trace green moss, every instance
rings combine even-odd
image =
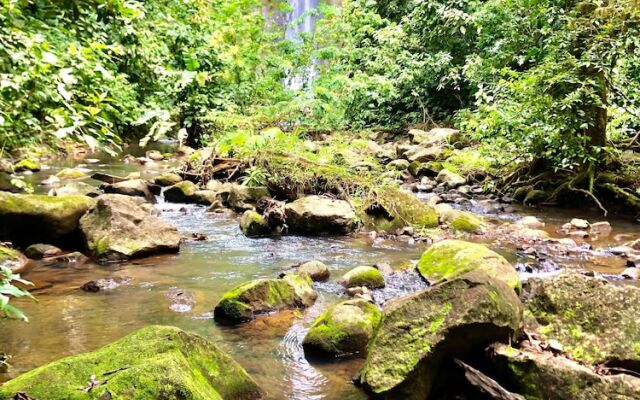
[[[434,208],[424,203],[413,194],[394,187],[386,187],[378,190],[376,194],[365,202],[368,206],[372,204],[376,204],[382,207],[389,214],[389,218],[373,218],[364,216],[363,219],[368,227],[389,232],[407,226],[412,226],[419,230],[438,227],[438,217]]]
[[[237,363],[213,344],[200,336],[169,327],[152,326],[140,330],[94,352],[65,358],[31,371],[3,385],[0,389],[0,398],[9,398],[17,392],[26,392],[30,397],[42,400],[80,400],[89,399],[140,400],[162,399],[173,400],[183,399],[196,400],[223,399],[260,399],[261,392],[257,385]],[[87,385],[92,374],[102,383],[88,393],[80,389]]]
[[[524,204],[531,205],[533,205],[541,203],[547,201],[547,200],[549,196],[545,191],[539,190],[530,190],[527,194],[524,200]]]
[[[240,227],[242,231],[247,237],[266,236],[274,233],[270,226],[267,223],[263,215],[251,210],[248,210],[242,215],[240,223]]]
[[[26,170],[35,172],[41,170],[41,166],[39,162],[36,160],[31,158],[28,158],[21,160],[18,162],[13,166],[15,171],[17,172],[24,171]]]
[[[363,266],[352,269],[344,275],[341,281],[347,287],[354,287],[365,286],[369,288],[381,288],[385,286],[384,278],[380,271],[372,267]]]
[[[445,321],[445,320],[452,308],[452,303],[445,303],[440,311],[429,324],[429,330],[430,334],[434,334],[438,331]]]
[[[57,173],[56,176],[61,179],[79,179],[86,178],[87,174],[77,169],[71,168],[65,168]]]

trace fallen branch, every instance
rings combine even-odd
[[[477,388],[482,392],[488,394],[491,398],[501,400],[527,400],[523,396],[511,392],[505,389],[497,382],[480,371],[472,367],[458,359],[455,359],[455,363],[464,370],[467,381],[473,386]]]

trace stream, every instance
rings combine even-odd
[[[151,257],[120,265],[72,264],[65,266],[33,262],[23,276],[34,283],[33,293],[39,301],[18,300],[14,303],[28,315],[30,323],[4,319],[0,339],[0,351],[11,355],[11,368],[0,376],[0,382],[64,356],[94,350],[146,325],[155,324],[173,325],[199,334],[213,341],[237,360],[268,393],[269,399],[311,400],[316,399],[354,400],[368,398],[350,382],[364,361],[358,358],[329,362],[306,361],[300,342],[314,318],[343,296],[341,287],[335,282],[342,274],[356,266],[385,262],[397,269],[419,258],[427,245],[373,239],[366,235],[339,238],[295,237],[248,239],[240,232],[236,215],[209,213],[201,206],[165,203],[160,197],[156,206],[162,212],[161,217],[177,226],[185,238],[196,232],[206,235],[206,240],[185,239],[179,254]],[[332,276],[328,283],[313,284],[320,294],[315,305],[303,311],[277,313],[236,327],[224,327],[214,323],[212,310],[224,292],[248,280],[274,277],[289,266],[306,260],[320,260],[329,266]],[[170,161],[143,167],[101,155],[94,161],[68,159],[53,162],[51,169],[26,177],[34,185],[65,167],[79,166],[91,170],[122,176],[139,171],[143,178],[149,178],[173,166]],[[525,215],[536,215],[547,223],[545,229],[556,236],[560,226],[574,217],[583,217],[593,221],[603,220],[597,214],[555,209],[525,209],[515,206],[506,212],[485,209],[472,201],[470,208],[494,220],[513,221]],[[625,268],[624,260],[606,253],[590,252],[584,255],[548,260],[558,265],[591,269],[606,274],[617,274]],[[387,281],[388,287],[374,293],[377,303],[427,287],[417,274],[409,271],[394,275]],[[637,225],[631,220],[610,220],[614,230],[610,236],[584,244],[604,249],[638,237]],[[89,294],[79,288],[86,282],[107,277],[123,278],[125,284],[112,290]],[[496,249],[514,263],[528,263],[527,256],[507,245]],[[172,302],[170,295],[177,292],[192,295],[196,301],[187,303]],[[141,148],[131,148],[126,151],[137,156],[145,153]],[[46,192],[47,188],[37,185],[36,192]],[[99,182],[86,179],[97,186]]]

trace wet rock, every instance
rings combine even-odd
[[[82,182],[70,182],[59,188],[54,189],[50,194],[51,195],[59,197],[70,196],[79,196],[96,197],[102,194],[100,190],[93,186],[89,184]]]
[[[348,296],[354,298],[365,300],[369,302],[373,302],[373,300],[371,292],[366,286],[359,286],[355,287],[351,287],[346,289],[345,291]]]
[[[150,150],[145,153],[146,158],[147,158],[154,161],[161,161],[165,158],[163,154],[156,150]]]
[[[357,226],[355,212],[352,207],[347,201],[331,199],[319,196],[308,196],[290,203],[286,205],[285,212],[287,224],[291,233],[298,234],[345,234],[353,232]]]
[[[528,399],[561,399],[584,400],[628,400],[637,399],[640,392],[640,379],[629,375],[617,375],[609,376],[596,374],[592,369],[567,358],[555,356],[552,352],[544,352],[531,349],[514,349],[505,344],[494,344],[489,349],[489,356],[498,376],[518,393],[522,394]]]
[[[514,223],[514,225],[522,226],[523,227],[533,229],[539,229],[544,227],[545,223],[541,221],[537,218],[533,216],[525,216]]]
[[[423,400],[428,398],[438,374],[447,372],[440,368],[443,358],[451,356],[459,357],[497,341],[508,342],[514,338],[522,323],[522,305],[516,293],[503,282],[492,278],[480,271],[474,271],[452,280],[405,297],[390,301],[384,305],[382,321],[368,347],[368,356],[360,374],[360,382],[374,398],[389,399]]]
[[[376,197],[376,201],[370,204],[365,208],[367,216],[364,222],[366,227],[373,230],[391,233],[399,229],[403,228],[409,224],[416,229],[423,229],[434,228],[438,226],[438,217],[434,208],[424,203],[412,193],[403,190],[392,188],[379,189]]]
[[[198,186],[192,182],[188,181],[182,181],[165,189],[164,193],[165,201],[173,203],[186,203],[207,205],[211,205],[218,200],[218,193],[210,190],[200,190]]]
[[[97,293],[97,292],[113,290],[121,286],[130,284],[133,278],[127,277],[113,277],[111,278],[104,278],[90,281],[81,286],[81,289],[86,292]]]
[[[391,275],[395,273],[394,269],[391,266],[391,265],[385,262],[381,262],[374,265],[374,268],[378,269],[383,275]]]
[[[21,253],[19,251],[6,246],[0,243],[0,266],[8,268],[15,273],[19,273],[23,271],[26,267],[28,263],[28,259]]]
[[[12,162],[7,159],[3,158],[1,159],[0,160],[0,173],[11,174],[15,172]]]
[[[44,258],[48,258],[57,256],[62,254],[62,250],[55,246],[47,244],[33,244],[26,248],[25,254],[28,258],[38,260]]]
[[[246,400],[262,398],[263,392],[241,366],[214,344],[200,336],[172,327],[150,325],[96,351],[69,357],[50,363],[3,384],[0,388],[0,398],[8,399],[20,392],[41,400],[76,399],[80,398],[109,399],[215,399]],[[91,385],[91,376],[98,384]]]
[[[179,174],[167,172],[162,174],[161,175],[154,178],[154,183],[157,185],[164,187],[172,186],[179,183],[183,181],[182,177]]]
[[[150,202],[152,202],[156,199],[150,190],[147,182],[139,179],[132,179],[134,180],[129,180],[112,184],[106,184],[101,186],[101,188],[105,193],[112,194],[116,194],[128,196],[141,197]]]
[[[590,364],[613,363],[619,365],[640,366],[640,353],[637,348],[640,341],[640,288],[632,285],[616,285],[599,278],[589,277],[573,272],[566,271],[558,275],[544,279],[538,278],[529,279],[526,289],[528,294],[525,306],[532,317],[527,319],[528,329],[537,333],[542,340],[547,341],[554,339],[563,344],[566,350],[574,359]]]
[[[315,302],[317,295],[313,288],[311,279],[307,274],[286,274],[282,279],[259,279],[245,283],[225,293],[214,309],[214,317],[217,321],[227,324],[235,324],[249,321],[259,315],[280,310],[309,307]]]
[[[573,218],[570,222],[571,227],[577,229],[581,230],[585,230],[589,229],[590,225],[588,221],[583,219]]]
[[[600,236],[605,236],[610,234],[612,230],[612,228],[609,222],[603,221],[601,222],[594,223],[590,225],[590,233],[593,234]]]
[[[363,286],[373,289],[382,288],[385,286],[384,277],[378,269],[366,266],[360,266],[349,271],[340,279],[340,283],[347,288]]]
[[[56,177],[62,180],[79,179],[83,179],[88,177],[88,175],[83,171],[79,169],[75,168],[65,168],[61,170],[56,174]]]
[[[625,279],[635,280],[639,280],[640,278],[640,268],[633,267],[629,267],[624,270],[620,275]]]
[[[83,254],[79,252],[74,252],[51,257],[43,258],[42,260],[43,264],[47,266],[59,268],[63,268],[67,267],[71,265],[81,265],[89,261],[89,258]]]
[[[94,200],[84,196],[77,196],[55,197],[40,195],[12,194],[0,192],[0,240],[9,240],[19,246],[26,246],[36,243],[46,243],[59,244],[67,241],[75,245],[78,241],[77,234],[78,223],[80,219],[94,203]]]
[[[364,300],[348,300],[333,306],[317,318],[303,339],[302,345],[306,354],[318,355],[338,356],[364,352],[368,343],[381,320],[381,313],[376,305]]]
[[[485,230],[486,225],[482,217],[469,212],[457,210],[446,204],[437,204],[435,208],[441,222],[447,225],[452,229],[458,231],[472,233],[481,233]]]
[[[274,231],[269,225],[263,216],[255,211],[248,210],[243,213],[240,222],[240,227],[245,236],[250,237],[257,237],[273,235]]]
[[[239,212],[254,209],[257,202],[264,197],[270,197],[269,190],[265,187],[252,187],[231,183],[226,183],[218,192],[218,196],[225,206]]]
[[[307,273],[311,279],[315,282],[324,282],[328,280],[330,276],[330,272],[327,266],[323,263],[319,261],[310,261],[300,264],[297,268],[298,271],[302,273]]]
[[[459,175],[445,169],[444,169],[437,175],[437,182],[443,184],[449,188],[456,188],[465,184],[466,183],[466,179]]]
[[[15,172],[20,172],[29,171],[34,172],[41,171],[42,167],[39,161],[35,159],[31,158],[26,158],[21,160],[14,164],[13,168]]]
[[[182,289],[173,287],[168,290],[163,294],[171,301],[169,307],[173,312],[183,313],[191,311],[196,301],[196,297],[192,292],[186,291]]]
[[[437,284],[444,281],[453,279],[470,271],[479,270],[496,279],[504,281],[508,286],[519,291],[521,287],[520,279],[514,267],[503,257],[483,245],[457,240],[446,240],[434,244],[422,254],[417,266],[419,272],[430,284]]]
[[[572,238],[583,239],[585,239],[589,237],[590,236],[588,231],[580,230],[573,230],[569,232],[568,231],[567,235]]]
[[[152,254],[177,252],[179,250],[180,236],[176,228],[145,211],[133,197],[114,194],[99,196],[97,202],[80,221],[80,229],[85,239],[86,246],[94,258],[104,261],[120,261]]]

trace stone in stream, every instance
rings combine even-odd
[[[61,187],[52,190],[49,194],[55,196],[61,197],[68,196],[79,196],[96,197],[102,194],[100,190],[93,186],[89,184],[82,182],[70,182]]]
[[[505,258],[483,245],[457,240],[446,240],[434,244],[422,254],[417,266],[419,272],[431,285],[455,278],[470,271],[477,270],[483,271],[492,277],[503,281],[519,292],[521,288],[521,282],[516,270]]]
[[[583,219],[573,218],[569,223],[571,227],[580,230],[585,230],[589,229],[590,225],[588,221]]]
[[[17,250],[8,247],[0,243],[0,266],[8,268],[15,273],[19,273],[24,270],[28,263],[28,259],[21,253]]]
[[[56,246],[45,244],[32,244],[25,250],[25,254],[28,258],[38,260],[44,258],[54,257],[62,254],[62,250]]]
[[[113,290],[121,286],[130,284],[133,278],[127,277],[113,277],[111,278],[103,278],[95,280],[90,281],[81,286],[81,289],[86,292],[94,293]]]
[[[112,194],[117,194],[137,197],[141,197],[150,202],[154,202],[155,198],[153,194],[150,190],[149,185],[146,181],[139,179],[126,180],[127,181],[110,184],[105,184],[100,187],[105,193]]]
[[[182,177],[178,174],[169,172],[166,172],[162,174],[161,175],[154,178],[154,182],[155,184],[160,186],[165,187],[171,186],[179,183],[183,181]]]
[[[452,189],[463,185],[466,183],[466,179],[459,175],[450,171],[444,169],[440,171],[437,177],[437,182],[443,184],[448,188]]]
[[[41,171],[42,167],[39,161],[35,159],[31,158],[26,158],[21,160],[14,164],[13,168],[15,172],[20,172],[29,171],[34,172]]]
[[[353,232],[357,227],[355,211],[347,201],[331,199],[319,196],[309,196],[297,200],[291,203],[286,205],[285,210],[286,220],[290,233],[299,234],[345,234]]]
[[[180,236],[177,229],[148,212],[140,206],[140,201],[133,197],[113,194],[99,196],[96,203],[80,221],[80,229],[85,239],[86,247],[94,258],[103,261],[120,261],[153,254],[178,252],[180,243]]]
[[[340,279],[340,283],[347,288],[350,288],[364,286],[371,289],[384,288],[385,284],[384,278],[381,272],[377,268],[366,266],[360,266],[349,271]]]
[[[225,293],[214,309],[214,318],[219,322],[226,324],[236,324],[249,321],[262,314],[287,309],[302,308],[311,306],[317,298],[317,294],[313,288],[311,278],[306,274],[288,273],[279,279],[258,279],[243,284]]]
[[[42,260],[43,265],[48,266],[59,268],[63,268],[67,267],[71,265],[75,265],[75,266],[84,264],[89,261],[89,258],[83,254],[79,252],[73,252],[52,257],[44,258]]]
[[[589,277],[574,272],[566,271],[558,275],[547,278],[531,278],[525,287],[526,299],[525,306],[529,316],[526,321],[528,330],[537,333],[542,340],[547,341],[554,339],[562,343],[566,352],[576,360],[589,364],[602,364],[607,363],[612,366],[618,365],[637,370],[640,364],[640,288],[634,285],[618,285],[599,278]]]
[[[0,386],[0,398],[9,399],[20,393],[37,400],[82,399],[182,399],[205,400],[214,399],[237,400],[261,399],[264,393],[242,367],[213,343],[198,335],[167,326],[150,326],[139,330],[115,342],[93,352],[67,357],[30,371]]]
[[[165,201],[173,203],[190,203],[195,204],[210,205],[216,201],[217,197],[217,193],[210,190],[200,190],[196,184],[190,181],[182,181],[165,189],[164,193]]]
[[[356,299],[342,302],[331,307],[316,319],[304,338],[302,344],[306,354],[316,355],[340,356],[364,352],[368,343],[381,320],[381,313],[376,305],[365,300]]]
[[[412,193],[398,189],[392,188],[385,188],[380,190],[376,193],[375,200],[366,206],[367,219],[365,221],[365,226],[379,231],[393,232],[398,229],[404,228],[408,224],[417,229],[426,229],[438,227],[438,215],[433,207],[424,203]]]
[[[421,400],[428,398],[435,382],[449,371],[440,367],[445,357],[463,357],[471,352],[483,349],[487,345],[494,342],[509,342],[515,337],[521,326],[523,310],[520,300],[514,291],[502,281],[493,278],[481,271],[474,271],[413,294],[385,303],[382,321],[368,347],[366,361],[360,373],[360,383],[373,398],[388,399]]]
[[[161,152],[157,150],[150,150],[145,153],[146,158],[147,158],[154,161],[161,161],[165,158]]]
[[[309,261],[301,264],[296,267],[297,271],[303,273],[307,273],[311,279],[315,282],[324,282],[328,280],[330,276],[330,272],[327,266],[323,263],[319,261]]]
[[[515,391],[523,395],[528,399],[541,399],[560,400],[564,399],[579,400],[631,400],[638,399],[640,395],[640,378],[625,374],[615,375],[604,375],[598,374],[592,369],[577,362],[561,356],[556,356],[550,352],[543,352],[532,349],[515,349],[505,344],[493,344],[489,349],[489,356],[495,374]]]
[[[67,244],[78,244],[78,224],[80,219],[95,202],[94,200],[84,196],[77,196],[55,197],[41,195],[11,194],[0,192],[0,240],[9,240],[21,247],[36,243]]]
[[[441,222],[445,224],[455,231],[471,233],[482,233],[486,226],[486,224],[482,217],[469,212],[458,210],[447,204],[436,204],[435,208]]]
[[[231,183],[222,184],[217,191],[217,195],[224,206],[238,212],[254,209],[259,200],[266,197],[270,197],[270,191],[265,187],[252,187]]]
[[[539,229],[544,227],[545,223],[541,221],[537,218],[533,216],[526,216],[513,223],[516,225],[526,228],[533,229]]]
[[[264,216],[255,211],[248,210],[243,213],[240,222],[240,227],[244,235],[248,237],[259,237],[272,235],[274,231],[269,225],[266,220]]]
[[[85,172],[79,169],[75,168],[65,168],[61,170],[56,174],[56,177],[62,180],[80,179],[87,178],[88,176]]]

